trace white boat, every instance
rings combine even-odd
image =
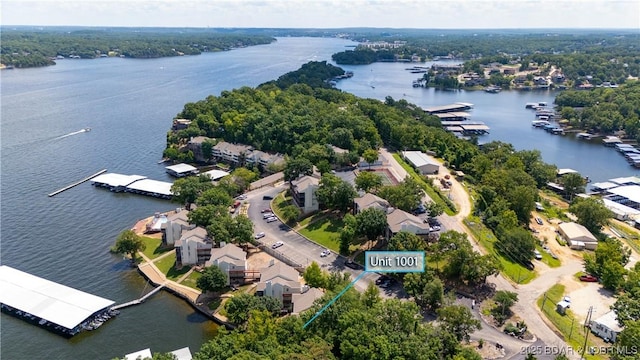
[[[85,131],[83,132],[87,132],[91,131],[91,128],[88,127],[83,129]]]

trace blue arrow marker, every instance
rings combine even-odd
[[[335,297],[315,314],[308,322],[304,324],[303,329],[305,328],[313,321],[319,316],[331,305],[337,300],[350,288],[364,275],[366,274],[366,271],[364,271],[359,275],[349,284]]]

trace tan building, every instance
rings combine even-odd
[[[310,213],[319,210],[319,203],[316,196],[316,192],[319,187],[319,179],[315,177],[307,175],[291,182],[291,191],[295,202],[301,209],[303,213]]]
[[[208,237],[205,229],[201,227],[194,227],[196,228],[184,232],[179,240],[175,242],[176,254],[176,263],[180,265],[200,265],[205,263],[210,258],[212,246],[212,243]]]
[[[269,266],[261,271],[260,282],[257,284],[256,295],[261,296],[268,296],[273,297],[281,301],[284,309],[292,310],[292,300],[293,294],[301,294],[303,288],[300,281],[300,275],[294,268],[279,261],[275,261]]]
[[[389,207],[389,203],[384,199],[370,193],[366,193],[361,197],[354,199],[354,203],[353,210],[354,214],[357,214],[368,208],[376,208],[381,210],[386,213]]]
[[[414,234],[423,237],[427,237],[431,230],[429,225],[424,223],[420,218],[416,216],[399,209],[394,209],[393,211],[387,214],[388,231],[387,232],[387,239],[399,232],[402,231]]]
[[[567,243],[572,249],[582,249],[595,250],[597,246],[598,242],[597,238],[587,229],[583,226],[574,222],[569,222],[567,223],[563,223],[558,226],[558,230],[561,236]]]
[[[181,238],[183,231],[188,230],[195,228],[195,225],[189,223],[188,218],[188,211],[184,210],[180,210],[173,214],[167,216],[167,222],[161,225],[162,239],[163,244],[171,246],[175,244],[175,242]]]

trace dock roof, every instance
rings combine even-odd
[[[452,104],[444,105],[440,106],[436,106],[428,107],[424,108],[424,111],[432,114],[450,112],[465,110],[470,109],[473,105],[474,104],[466,103],[456,103]]]
[[[95,313],[114,304],[114,301],[100,297],[23,272],[2,264],[0,268],[0,303],[10,306],[69,329],[73,329]]]
[[[140,191],[148,193],[154,193],[168,196],[172,196],[173,194],[171,190],[172,183],[148,179],[144,179],[137,181],[126,187],[130,190]]]
[[[90,180],[94,183],[104,184],[113,187],[127,186],[138,180],[146,179],[146,176],[136,175],[126,175],[114,173],[106,173],[93,178]]]
[[[212,181],[215,181],[221,178],[230,174],[231,173],[221,170],[216,169],[208,171],[202,173],[210,176]]]
[[[197,170],[197,168],[191,165],[183,163],[178,164],[165,167],[166,170],[171,171],[177,174],[184,174],[192,172]]]

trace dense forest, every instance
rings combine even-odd
[[[171,29],[88,28],[57,28],[41,30],[2,28],[1,60],[2,64],[20,68],[53,65],[56,57],[72,57],[88,59],[103,56],[122,56],[136,58],[151,58],[186,55],[195,55],[209,51],[221,51],[239,47],[270,43],[276,40],[271,37],[265,36],[228,33],[220,33],[203,29],[197,30]]]
[[[594,133],[603,133],[610,134],[623,129],[626,136],[640,141],[640,82],[633,81],[616,88],[598,88],[592,91],[564,91],[556,97],[555,104],[559,107],[562,117],[568,120],[571,126]]]

